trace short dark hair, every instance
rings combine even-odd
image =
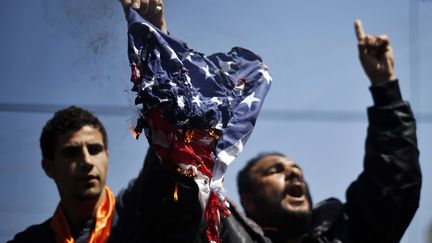
[[[42,133],[40,139],[40,145],[42,153],[43,158],[52,160],[54,157],[54,152],[58,137],[63,134],[70,131],[76,131],[87,125],[91,126],[98,129],[101,132],[105,148],[106,150],[108,146],[108,143],[106,131],[104,127],[97,117],[87,110],[74,106],[70,106],[70,107],[57,111],[51,119],[47,121],[47,122],[43,128]]]
[[[286,157],[285,155],[279,152],[261,152],[254,157],[247,161],[245,167],[239,171],[238,175],[237,176],[237,182],[238,192],[241,196],[242,193],[251,193],[255,192],[255,187],[252,183],[250,173],[251,168],[258,162],[265,157],[272,156],[279,156]]]

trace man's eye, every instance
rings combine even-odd
[[[67,147],[63,149],[63,156],[65,157],[72,158],[76,157],[81,153],[81,149],[78,147],[74,147],[70,146],[72,147]]]
[[[103,151],[104,149],[104,147],[102,145],[98,144],[90,144],[92,145],[88,145],[87,149],[88,149],[89,154],[94,155],[95,155]]]
[[[282,172],[283,170],[284,172],[284,166],[281,164],[277,164],[270,167],[270,168],[266,170],[266,174],[269,175]]]
[[[277,172],[277,170],[273,167],[269,169],[266,171],[266,174],[273,174]]]

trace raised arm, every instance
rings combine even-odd
[[[355,26],[359,46],[360,60],[364,69],[372,84],[370,89],[374,100],[374,105],[368,109],[369,126],[366,142],[366,151],[364,159],[364,169],[356,181],[351,184],[347,191],[346,211],[355,242],[399,242],[412,219],[419,205],[421,182],[421,173],[418,159],[419,153],[417,148],[416,123],[412,112],[408,104],[403,101],[393,69],[394,63],[393,52],[386,35],[376,36],[365,35],[360,21],[356,21]]]
[[[131,7],[137,11],[141,16],[163,32],[167,34],[167,26],[166,21],[164,15],[164,0],[120,0],[121,4],[125,8]]]

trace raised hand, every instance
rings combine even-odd
[[[121,4],[125,7],[131,7],[137,11],[142,17],[167,34],[167,29],[166,22],[164,16],[164,4],[163,0],[120,0]]]
[[[387,35],[372,36],[372,35],[365,34],[360,20],[355,20],[355,30],[358,42],[359,56],[362,65],[365,72],[369,78],[372,85],[377,85],[396,80],[394,72],[394,58],[393,51],[388,38]]]

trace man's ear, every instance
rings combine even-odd
[[[53,161],[48,159],[43,158],[41,163],[42,165],[43,170],[45,171],[46,175],[52,179],[54,179],[53,176],[54,176],[54,172]]]
[[[254,202],[254,198],[252,194],[250,193],[242,193],[240,196],[241,203],[245,211],[248,215],[251,214],[255,214],[256,208]]]

